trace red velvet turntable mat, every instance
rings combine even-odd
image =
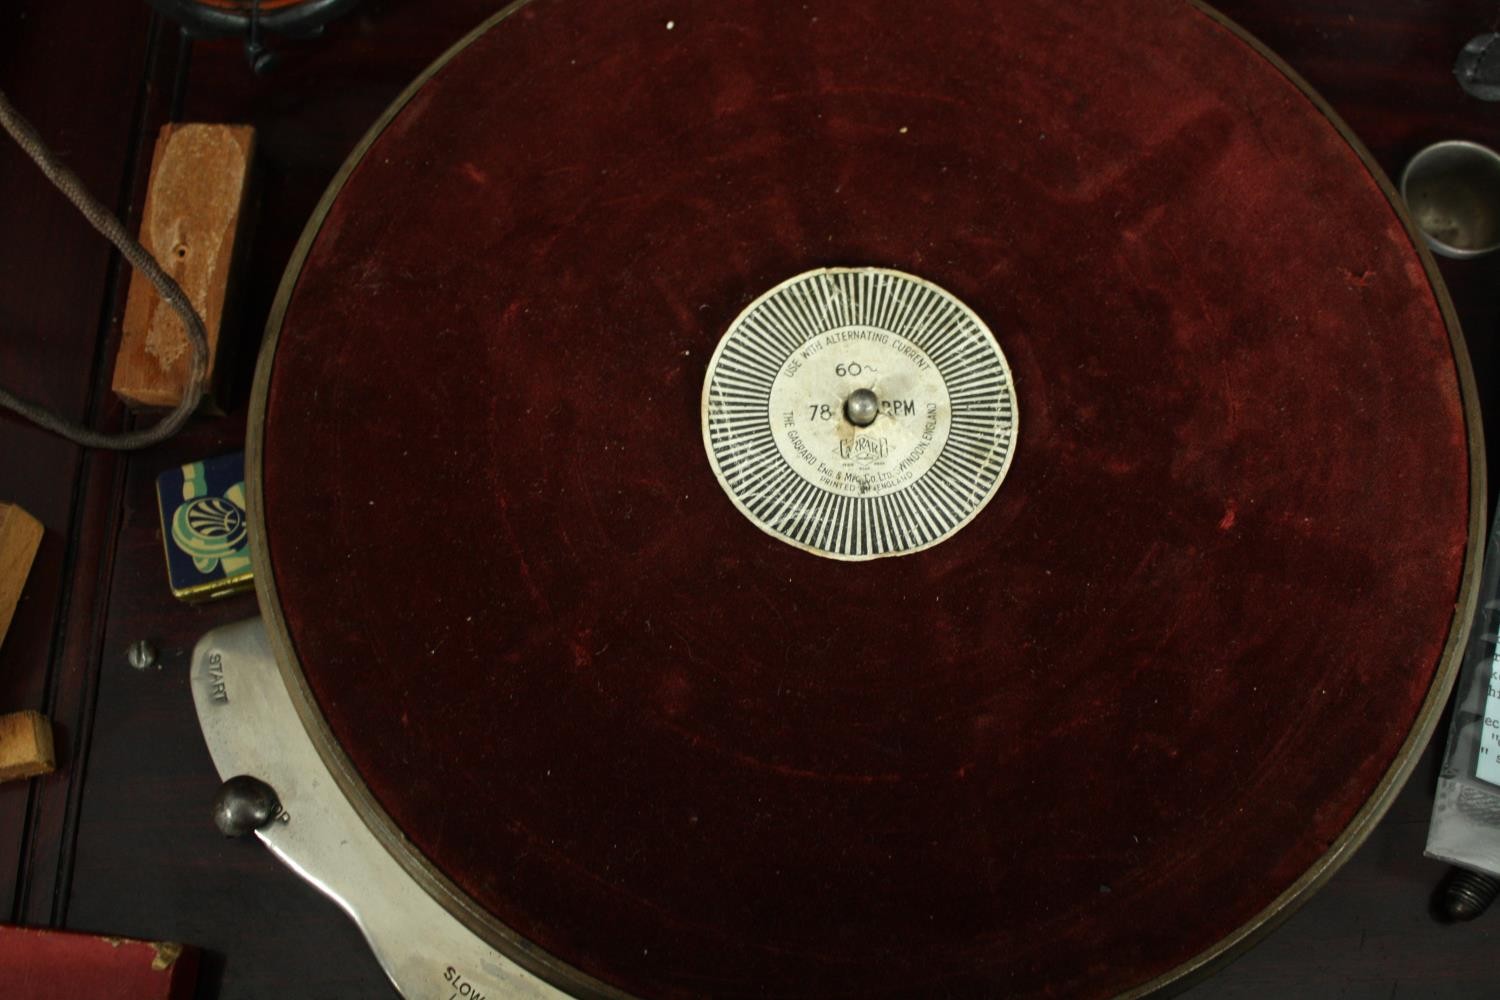
[[[263,577],[325,723],[373,799],[428,862],[497,919],[557,958],[621,989],[651,996],[1106,995],[1165,975],[1240,930],[1319,865],[1393,767],[1433,688],[1466,572],[1471,470],[1460,375],[1438,300],[1402,222],[1359,156],[1307,95],[1230,29],[1181,2],[536,1],[496,24],[435,73],[365,152],[317,229],[279,327],[260,426]],[[1011,363],[1021,421],[1012,470],[992,502],[961,533],[921,553],[859,564],[820,558],[768,536],[738,512],[715,479],[701,441],[702,380],[718,340],[747,303],[796,273],[835,264],[893,267],[942,285],[984,318]]]

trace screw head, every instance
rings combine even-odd
[[[137,670],[146,670],[158,665],[158,652],[154,645],[146,639],[140,639],[131,643],[127,650],[127,659],[130,666]]]
[[[239,775],[222,782],[213,802],[213,820],[220,832],[229,837],[243,837],[270,824],[281,814],[281,805],[274,789],[262,780],[249,775]]]
[[[262,50],[253,54],[247,53],[252,72],[258,76],[265,76],[274,70],[280,63],[280,57],[279,53]]]
[[[846,400],[844,408],[846,418],[853,424],[860,427],[868,426],[875,420],[879,413],[879,399],[871,389],[863,388],[853,391]]]

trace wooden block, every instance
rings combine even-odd
[[[210,350],[209,385],[213,385],[235,250],[242,227],[255,135],[252,127],[202,124],[167,124],[156,142],[139,236],[141,243],[180,284],[204,320]],[[187,384],[191,354],[182,319],[160,297],[144,274],[132,272],[113,384],[113,392],[133,408],[169,408],[179,403]]]
[[[20,507],[8,504],[0,504],[0,642],[2,642],[12,620],[43,533],[41,524]]]
[[[195,993],[200,957],[196,949],[171,942],[150,942],[117,937],[0,925],[0,997],[35,1000],[187,1000]]]
[[[0,782],[33,777],[52,772],[56,766],[51,726],[47,718],[36,711],[22,711],[0,716]]]

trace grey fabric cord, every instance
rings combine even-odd
[[[124,228],[117,218],[86,191],[78,177],[54,156],[31,125],[17,112],[4,92],[0,90],[0,123],[49,179],[68,198],[98,232],[105,236],[130,264],[146,275],[161,296],[182,318],[192,351],[189,381],[183,398],[173,410],[150,429],[106,435],[66,420],[37,403],[23,399],[0,387],[0,405],[17,413],[41,427],[82,446],[110,450],[131,450],[152,446],[174,435],[195,411],[201,400],[208,361],[207,337],[202,320],[180,286]]]

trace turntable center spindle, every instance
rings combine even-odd
[[[879,412],[879,400],[875,393],[867,388],[860,388],[851,393],[846,400],[844,410],[847,420],[856,426],[865,427],[873,423]]]

